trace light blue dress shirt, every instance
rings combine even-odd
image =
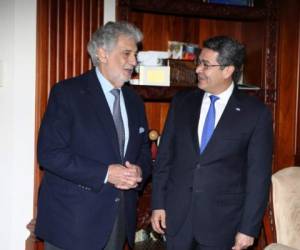
[[[96,68],[96,74],[98,79],[100,83],[100,85],[103,91],[107,102],[111,112],[111,115],[113,112],[113,106],[115,97],[114,97],[110,91],[115,87],[101,74],[101,73],[97,67]],[[128,143],[129,137],[128,118],[126,108],[124,99],[122,91],[122,89],[120,89],[120,102],[121,114],[123,121],[125,132],[125,133],[124,154],[125,156]]]

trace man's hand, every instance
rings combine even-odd
[[[138,183],[142,181],[141,172],[141,168],[136,165],[128,163],[130,162],[125,162],[125,166],[118,164],[113,164],[109,165],[108,170],[108,177],[107,181],[114,185],[117,188],[124,190],[126,190],[137,187]]]
[[[252,237],[239,232],[238,232],[235,238],[235,245],[231,248],[234,250],[239,250],[246,249],[250,246],[252,246],[254,242],[254,238]]]
[[[137,176],[135,177],[139,179],[138,183],[139,182],[143,181],[142,180],[142,171],[140,167],[137,165],[129,163],[131,162],[126,161],[125,163],[125,167],[129,169],[131,169],[132,172],[134,176]]]
[[[165,233],[166,225],[166,213],[164,209],[157,209],[152,211],[151,221],[152,227],[154,231],[160,234],[164,234]]]

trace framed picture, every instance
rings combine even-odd
[[[180,59],[184,60],[193,61],[197,59],[200,53],[200,50],[198,45],[196,44],[181,42],[177,41],[168,41],[168,51],[171,59]]]

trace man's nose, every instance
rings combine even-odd
[[[198,64],[196,68],[196,73],[198,74],[204,71],[202,70],[204,69],[203,64]]]
[[[136,66],[137,64],[137,62],[136,55],[132,55],[129,57],[129,61],[130,65]]]

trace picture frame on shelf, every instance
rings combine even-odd
[[[171,59],[177,59],[184,60],[193,61],[197,59],[200,53],[200,49],[198,44],[189,43],[176,41],[168,41],[168,52]]]

